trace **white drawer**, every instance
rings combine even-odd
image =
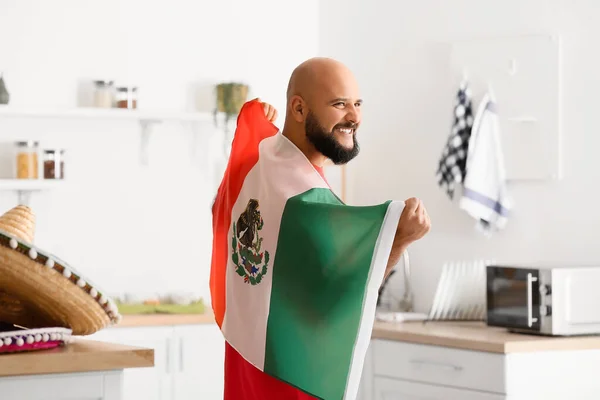
[[[377,339],[372,342],[374,375],[379,376],[397,378],[463,388],[480,390],[497,393],[505,393],[505,359],[504,355],[443,347]]]
[[[502,394],[494,394],[471,390],[452,388],[440,386],[386,378],[376,378],[374,383],[375,389],[374,400],[472,400],[507,400],[506,396]]]
[[[112,379],[120,379],[120,373],[114,372],[95,372],[93,373],[55,374],[41,375],[10,376],[0,378],[0,399],[5,400],[53,400],[68,399],[72,400],[77,399],[101,399],[105,398],[105,384],[106,376],[110,375],[117,378]]]

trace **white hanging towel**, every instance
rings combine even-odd
[[[494,231],[502,229],[506,223],[511,204],[506,186],[506,177],[496,105],[492,94],[488,92],[484,96],[478,108],[474,121],[469,143],[466,168],[466,175],[463,185],[462,196],[460,200],[460,207],[477,220],[477,227],[489,236]]]

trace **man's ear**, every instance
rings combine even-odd
[[[308,111],[305,101],[301,97],[296,95],[292,97],[290,106],[292,115],[295,121],[300,122],[304,122]]]

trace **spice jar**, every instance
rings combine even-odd
[[[39,143],[36,141],[24,141],[16,143],[16,177],[19,179],[38,179],[38,170],[39,166],[38,161]]]
[[[44,179],[64,179],[64,150],[46,149],[48,150],[44,150]]]
[[[131,109],[137,109],[137,87],[118,87],[116,95],[116,104],[118,108]]]
[[[110,108],[113,106],[114,90],[113,81],[103,81],[99,80],[94,82],[95,86],[94,99],[94,106],[100,108]]]

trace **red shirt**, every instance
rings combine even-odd
[[[326,178],[324,171],[325,170],[321,167],[317,166],[313,164],[313,166],[322,177],[328,185],[329,185]]]

